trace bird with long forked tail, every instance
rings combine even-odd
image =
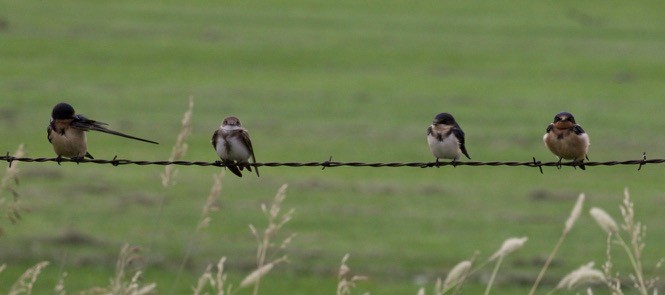
[[[86,157],[94,159],[87,149],[87,140],[85,132],[90,130],[102,132],[149,143],[158,144],[157,142],[141,138],[136,137],[108,129],[105,123],[89,119],[82,115],[76,114],[74,108],[65,102],[56,104],[52,111],[50,122],[47,128],[47,137],[59,159],[63,157],[67,157],[79,161]]]

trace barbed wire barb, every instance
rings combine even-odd
[[[332,154],[327,161],[323,162],[323,163],[322,167],[323,166],[321,170],[323,170],[327,167],[330,167],[330,163],[332,162]]]
[[[639,165],[637,170],[640,171],[643,165],[647,164],[646,163],[647,158],[646,157],[646,152],[643,152],[642,159],[642,160]]]
[[[544,174],[543,171],[541,163],[541,161],[537,161],[535,157],[533,157],[533,164],[534,166],[539,168],[541,174]]]
[[[11,168],[12,166],[13,160],[14,162],[14,157],[10,156],[10,152],[8,152],[10,151],[6,152],[6,160],[8,163],[8,167]]]
[[[111,164],[114,166],[118,166],[119,164],[119,162],[117,160],[117,155],[114,155],[113,159],[111,160]]]
[[[7,152],[5,156],[0,156],[0,161],[6,161],[11,166],[14,161],[43,163],[46,162],[73,162],[79,164],[83,163],[108,164],[115,166],[130,165],[130,164],[142,166],[151,165],[205,166],[226,167],[226,164],[220,161],[209,162],[201,161],[185,161],[181,160],[173,161],[154,161],[140,160],[118,159],[116,154],[112,160],[96,159],[72,159],[60,157],[54,158],[42,158],[14,157]],[[330,167],[372,167],[376,168],[389,167],[405,167],[424,168],[437,167],[436,162],[375,162],[371,163],[361,162],[344,162],[332,161],[332,155],[327,161],[319,162],[275,162],[249,163],[245,165],[253,167],[322,167],[322,169]],[[498,162],[500,161],[484,162],[471,161],[467,162],[455,162],[454,166],[505,166],[514,167],[521,166],[538,168],[542,174],[542,166],[553,167],[570,166],[574,167],[578,166],[578,163],[572,162],[543,162],[536,160],[534,156],[531,161],[520,162],[514,161]],[[639,160],[610,161],[602,162],[584,162],[584,166],[605,166],[628,165],[638,165],[638,172],[645,164],[660,164],[665,163],[665,159],[647,159],[645,152]],[[449,166],[454,165],[450,162],[442,162],[437,166]]]

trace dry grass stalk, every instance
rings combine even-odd
[[[226,260],[226,257],[222,257],[218,263],[217,266],[217,273],[215,278],[216,286],[218,291],[217,295],[224,295],[224,291],[223,290],[226,280],[226,274],[224,274],[224,264]],[[230,285],[227,293],[231,293],[230,290]]]
[[[8,295],[15,295],[24,294],[28,295],[31,294],[33,286],[41,272],[45,267],[49,265],[49,261],[43,261],[38,263],[34,266],[26,270],[14,284],[13,284],[8,293]]]
[[[586,196],[582,193],[578,197],[569,217],[566,221],[562,234],[556,244],[553,250],[548,257],[530,291],[528,295],[533,295],[538,287],[540,282],[542,279],[551,262],[557,253],[563,242],[570,231],[581,214],[583,205]]]
[[[244,278],[241,282],[239,287],[242,288],[252,285],[259,282],[261,278],[262,277],[266,274],[273,268],[274,264],[272,263],[268,263],[255,270]]]
[[[469,274],[470,270],[471,270],[472,262],[468,260],[466,260],[459,263],[452,268],[449,272],[443,283],[440,294],[445,294],[449,290],[459,285],[466,279]]]
[[[19,182],[18,173],[19,173],[18,162],[12,162],[7,169],[5,174],[0,182],[0,208],[7,212],[8,219],[13,223],[17,223],[21,216],[20,214],[21,210],[19,203],[19,195],[16,189]],[[20,144],[13,156],[19,158],[25,155],[24,145]],[[1,196],[2,191],[8,191],[12,196],[12,200],[8,202],[7,198]],[[0,237],[3,233],[2,226],[0,228]]]
[[[596,207],[590,209],[589,213],[603,230],[608,234],[614,234],[618,233],[619,229],[617,224],[613,218],[604,210]]]
[[[286,223],[291,220],[294,210],[292,209],[285,213],[281,214],[281,205],[286,197],[285,191],[288,186],[284,184],[279,189],[269,209],[265,204],[261,204],[261,209],[268,219],[268,224],[265,230],[261,234],[254,225],[249,225],[250,230],[257,240],[257,253],[256,251],[257,266],[256,273],[271,264],[274,266],[275,262],[285,260],[285,256],[266,264],[270,249],[274,247],[271,241]],[[280,251],[284,249],[292,240],[295,235],[292,234],[281,242],[279,247],[270,255],[274,257]],[[260,273],[251,281],[254,285],[253,295],[258,294],[261,279],[264,273]],[[265,272],[270,271],[271,265]]]
[[[224,175],[224,171],[220,171],[220,173],[213,175],[213,184],[202,208],[201,215],[195,230],[189,239],[189,243],[186,249],[185,255],[181,263],[173,283],[175,285],[170,289],[173,291],[179,282],[181,276],[187,262],[193,250],[195,242],[195,234],[199,232],[208,226],[211,220],[210,213],[218,210],[217,204],[222,188],[222,180]]]
[[[564,230],[564,234],[566,234],[571,230],[577,219],[578,219],[581,214],[583,205],[585,198],[585,193],[584,195],[583,193],[579,195],[577,200],[574,206],[568,219],[566,220]]]
[[[492,261],[500,257],[505,256],[521,248],[525,243],[528,239],[527,237],[523,237],[521,238],[510,238],[504,241],[500,249],[491,256],[490,259]]]
[[[110,288],[112,294],[125,294],[140,295],[152,293],[156,288],[156,284],[152,283],[142,286],[139,280],[140,280],[142,272],[140,271],[136,271],[129,282],[127,282],[127,272],[129,267],[131,267],[134,262],[140,259],[138,252],[141,250],[137,247],[132,247],[126,244],[122,248],[116,266],[116,275],[112,282]]]
[[[270,262],[258,268],[244,278],[241,282],[239,286],[240,288],[244,288],[253,285],[257,284],[260,280],[264,276],[273,269],[273,267],[283,262],[287,261],[287,256],[283,256]]]
[[[644,240],[646,236],[646,227],[642,226],[640,222],[636,222],[634,218],[634,206],[632,202],[627,187],[624,190],[624,199],[620,208],[623,219],[622,229],[628,233],[630,237],[630,250],[626,249],[634,268],[634,272],[631,276],[631,280],[633,281],[633,286],[643,294],[648,294],[648,289],[652,286],[647,286],[647,282],[644,277],[644,273],[642,263],[642,252],[645,246]]]
[[[606,283],[612,295],[623,295],[621,284],[621,280],[618,278],[618,274],[614,275],[612,273],[612,269],[613,265],[612,264],[611,251],[612,235],[608,233],[606,244],[607,242],[606,251],[606,257],[607,257],[606,261],[603,265],[603,271],[606,278]]]
[[[481,265],[472,270],[471,268],[475,263],[476,260],[480,253],[477,251],[475,251],[472,257],[468,260],[463,261],[457,264],[451,269],[446,277],[445,282],[440,279],[442,278],[437,278],[435,282],[434,289],[434,295],[441,295],[446,294],[452,290],[452,294],[459,294],[462,292],[462,288],[469,277],[473,273],[481,268],[490,261],[487,261]]]
[[[109,286],[102,288],[94,288],[80,293],[89,294],[96,294],[133,295],[143,295],[155,293],[157,285],[154,283],[142,284],[142,271],[136,271],[129,279],[128,270],[134,262],[140,259],[138,253],[140,249],[137,247],[130,246],[126,244],[122,246],[116,265],[116,274],[111,280]]]
[[[500,249],[496,252],[490,257],[489,261],[492,261],[498,258],[494,269],[490,278],[484,294],[487,295],[489,294],[499,269],[505,256],[521,248],[528,239],[526,236],[521,238],[510,238],[504,241]]]
[[[342,259],[338,275],[338,282],[336,294],[339,295],[350,295],[352,290],[352,289],[356,287],[356,282],[360,281],[367,280],[366,276],[355,275],[351,276],[351,270],[347,263],[349,256],[348,252]]]
[[[601,228],[609,234],[608,240],[612,239],[623,248],[633,268],[633,272],[629,276],[635,289],[641,294],[645,295],[649,294],[649,290],[658,291],[654,288],[659,277],[654,277],[650,279],[645,278],[642,262],[642,252],[645,246],[644,240],[646,236],[646,228],[639,222],[635,221],[634,205],[630,199],[629,191],[625,188],[624,193],[624,199],[620,208],[621,213],[623,220],[621,227],[630,237],[629,243],[624,240],[615,222],[611,232],[601,224]],[[615,276],[611,272],[612,265],[610,252],[611,242],[608,241],[607,260],[604,266],[605,273],[608,278],[608,287],[612,290],[621,290],[621,283],[617,273]],[[599,223],[598,218],[594,216]]]
[[[204,293],[204,288],[208,285],[214,286],[215,282],[213,278],[212,271],[212,266],[210,263],[206,268],[203,274],[198,278],[197,283],[193,290],[193,294],[196,295],[200,295],[203,291]]]
[[[201,213],[201,217],[196,230],[199,231],[208,226],[211,220],[210,213],[214,212],[219,210],[218,204],[218,200],[221,193],[222,185],[222,181],[224,174],[223,170],[218,174],[213,175],[213,180],[214,182],[204,205]]]
[[[126,274],[127,268],[139,257],[135,254],[140,250],[136,247],[131,247],[127,244],[122,246],[117,262],[116,260],[116,273],[111,285],[113,291],[118,291],[123,288],[123,283],[126,278]]]
[[[440,277],[437,277],[434,287],[434,294],[437,295],[441,295],[446,293],[448,291],[443,289],[443,282]]]
[[[66,294],[65,287],[65,282],[64,284],[65,279],[67,276],[67,272],[62,272],[54,288],[54,294],[59,295],[64,295]]]
[[[590,284],[605,282],[606,280],[604,273],[602,271],[593,268],[594,264],[595,263],[591,262],[584,265],[565,276],[561,281],[557,284],[556,289],[560,289],[565,288],[569,290],[577,288],[583,285]]]
[[[186,140],[191,133],[192,128],[191,123],[192,114],[194,105],[192,95],[189,98],[189,105],[188,109],[185,113],[181,122],[182,124],[181,129],[168,161],[173,161],[181,159],[185,155],[187,151],[188,147]],[[167,165],[163,174],[161,174],[162,182],[163,187],[167,187],[174,184],[174,180],[177,175],[177,171],[173,165]]]
[[[204,290],[209,286],[215,291],[217,295],[231,294],[230,286],[226,293],[224,289],[226,280],[226,274],[224,274],[224,264],[226,260],[226,257],[222,257],[218,263],[216,267],[218,272],[213,276],[212,270],[212,266],[213,265],[209,264],[203,274],[198,278],[197,284],[194,288],[193,293],[194,295],[205,294],[209,294]]]

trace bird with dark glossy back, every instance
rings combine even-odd
[[[109,124],[89,119],[81,115],[76,114],[74,108],[70,105],[66,103],[58,103],[52,110],[50,123],[47,128],[47,138],[52,145],[55,152],[59,158],[66,157],[79,161],[85,157],[93,159],[92,155],[87,150],[87,140],[85,131],[93,130],[141,141],[155,144],[159,144],[153,141],[136,137],[108,129],[104,126]]]
[[[590,143],[588,134],[583,130],[581,126],[577,124],[573,115],[567,112],[562,112],[555,115],[553,122],[548,125],[543,140],[548,149],[559,158],[559,168],[562,159],[570,160],[585,171],[584,158],[588,159],[587,154]]]
[[[430,150],[436,158],[436,165],[439,166],[439,158],[452,159],[452,165],[463,155],[470,159],[470,157],[465,146],[465,135],[461,128],[452,115],[448,113],[439,113],[434,119],[432,124],[427,129],[427,139]]]

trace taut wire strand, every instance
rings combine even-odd
[[[330,159],[322,162],[273,162],[253,163],[245,164],[254,167],[320,167],[324,168],[335,167],[372,167],[376,168],[389,167],[404,167],[427,168],[442,166],[509,166],[514,167],[518,166],[533,167],[539,168],[541,172],[543,166],[551,167],[566,166],[579,166],[575,163],[571,162],[542,162],[538,161],[534,158],[530,161],[510,161],[502,162],[498,161],[484,162],[473,161],[463,162],[441,162],[438,164],[433,162],[344,162],[332,161],[332,156]],[[225,167],[226,165],[220,161],[209,162],[203,161],[184,161],[180,160],[176,161],[155,161],[120,159],[115,156],[112,160],[96,159],[82,159],[78,160],[65,158],[44,158],[14,157],[8,153],[0,157],[0,161],[6,161],[11,165],[14,161],[25,162],[35,162],[39,163],[48,162],[55,162],[59,164],[62,162],[108,164],[115,166],[130,165],[137,165],[142,166],[151,165],[208,166]],[[584,162],[584,166],[605,166],[628,165],[638,165],[638,172],[645,164],[660,164],[665,163],[665,159],[647,159],[644,153],[641,159],[633,160],[594,162]]]

